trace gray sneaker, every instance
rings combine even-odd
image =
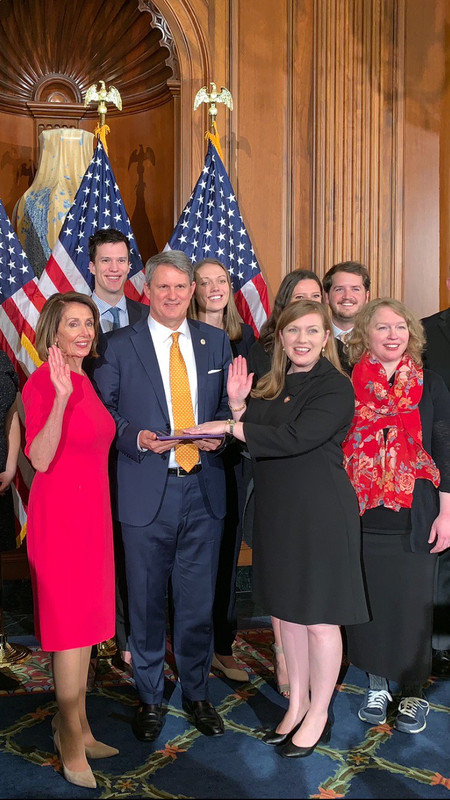
[[[406,697],[401,700],[399,704],[398,711],[394,725],[396,729],[402,732],[412,734],[422,732],[426,727],[426,717],[429,712],[429,705],[428,701],[422,698],[412,697]]]
[[[365,722],[376,724],[382,724],[386,722],[386,715],[388,702],[392,702],[392,698],[389,692],[385,690],[376,691],[376,690],[367,689],[364,698],[363,702],[358,712],[358,717]]]

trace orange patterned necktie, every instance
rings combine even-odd
[[[185,429],[195,425],[195,419],[193,409],[188,375],[185,362],[179,346],[179,340],[180,332],[172,333],[172,343],[170,351],[170,383],[174,429]],[[189,473],[199,460],[199,450],[193,443],[184,443],[176,446],[175,451],[175,458],[180,467]]]

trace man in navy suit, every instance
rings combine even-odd
[[[439,555],[436,577],[434,611],[432,674],[442,678],[450,678],[450,548]],[[422,320],[426,335],[426,347],[424,355],[424,365],[442,376],[450,391],[450,307]],[[450,292],[450,267],[446,285]]]
[[[224,331],[195,320],[186,320],[186,313],[195,287],[192,264],[183,252],[167,251],[150,258],[146,265],[145,293],[151,304],[149,317],[108,336],[105,351],[94,368],[94,381],[101,397],[117,424],[117,514],[122,526],[128,586],[131,629],[130,641],[134,676],[141,701],[132,728],[138,739],[152,742],[162,730],[166,617],[166,591],[170,578],[174,609],[173,645],[183,696],[183,707],[199,730],[206,735],[221,735],[224,723],[208,699],[208,679],[212,656],[212,612],[220,543],[226,506],[224,470],[220,454],[214,452],[222,442],[217,439],[195,440],[194,464],[185,470],[176,459],[180,458],[177,440],[162,441],[156,433],[174,429],[173,399],[178,404],[173,383],[172,348],[178,344],[187,378],[184,400],[191,408],[196,423],[212,419],[225,419],[229,416],[226,391],[226,384],[231,355],[229,340]]]
[[[103,334],[136,322],[140,319],[148,316],[148,306],[128,298],[124,295],[124,288],[130,269],[130,245],[127,236],[117,229],[109,228],[99,230],[89,238],[89,268],[94,277],[94,288],[92,297],[99,311],[101,330]],[[128,642],[129,629],[126,580],[120,524],[115,520],[114,529],[115,561],[116,567],[116,642],[118,651],[113,658],[114,665],[127,672],[131,672],[131,658]],[[86,359],[83,366],[88,376],[92,377],[95,359]],[[110,467],[112,489],[114,485],[115,459],[112,452]],[[106,342],[105,336],[101,335],[97,351],[101,352]],[[95,677],[96,652],[93,648],[92,673]],[[114,508],[115,500],[113,491],[112,502]]]

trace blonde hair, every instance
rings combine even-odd
[[[224,264],[217,259],[213,258],[205,258],[194,265],[194,281],[197,281],[197,274],[199,269],[207,264],[213,264],[221,267],[226,275],[229,291],[229,298],[223,312],[224,329],[228,335],[230,341],[239,341],[242,337],[242,325],[243,321],[237,309],[233,294],[233,289],[229,273]],[[199,319],[198,315],[199,309],[197,298],[194,292],[190,302],[187,316],[192,319]]]
[[[423,327],[419,319],[400,301],[389,298],[377,298],[366,304],[356,317],[354,327],[345,344],[349,362],[353,366],[360,360],[363,354],[370,351],[368,330],[372,319],[376,311],[380,308],[387,307],[405,320],[409,333],[409,339],[406,351],[418,366],[422,366],[422,355],[425,344],[425,336]]]
[[[85,294],[74,292],[68,292],[66,293],[55,293],[46,301],[41,311],[36,328],[36,334],[35,345],[39,356],[42,361],[47,361],[48,357],[49,347],[55,343],[57,332],[65,307],[70,304],[77,303],[87,306],[92,312],[94,320],[94,328],[95,334],[89,355],[97,358],[97,346],[99,330],[99,313],[97,307],[91,297]]]
[[[309,300],[300,300],[287,306],[281,313],[278,319],[274,335],[274,343],[271,370],[260,378],[255,388],[251,393],[251,397],[269,400],[274,399],[279,396],[284,386],[286,373],[291,363],[283,349],[280,333],[290,324],[296,320],[308,314],[315,314],[320,317],[325,331],[329,332],[328,340],[324,346],[324,355],[340,373],[348,377],[341,367],[333,334],[328,308],[320,303]]]

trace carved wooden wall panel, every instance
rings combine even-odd
[[[373,295],[402,296],[402,221],[404,85],[404,5],[402,0],[315,0],[315,121],[313,261],[320,275],[336,262],[349,259],[360,260],[369,267],[373,281]]]
[[[124,113],[111,112],[110,154],[131,215],[144,183],[143,240],[162,248],[202,168],[205,150],[206,108],[192,112],[194,94],[212,79],[232,89],[236,110],[218,116],[225,161],[272,295],[286,272],[298,266],[310,266],[322,274],[334,262],[351,256],[367,263],[374,278],[374,293],[402,295],[403,275],[408,273],[409,263],[403,263],[404,243],[413,242],[414,216],[408,211],[421,202],[420,146],[432,136],[433,172],[441,188],[430,183],[433,200],[424,211],[424,224],[440,238],[441,275],[450,250],[448,154],[449,84],[445,42],[449,28],[449,0],[431,0],[437,14],[414,14],[421,0],[267,0],[87,0],[82,4],[58,0],[1,0],[0,12],[0,190],[9,211],[31,180],[35,124],[65,124],[64,112],[72,123],[93,130],[95,110],[86,113],[79,99],[87,86],[101,77],[118,85],[124,98]],[[426,62],[432,72],[441,61],[448,76],[432,101],[438,129],[429,130],[429,85],[417,81],[411,68],[427,27]],[[85,47],[73,48],[74,33],[83,27]],[[426,264],[426,238],[419,248]],[[405,68],[405,39],[409,50]]]

